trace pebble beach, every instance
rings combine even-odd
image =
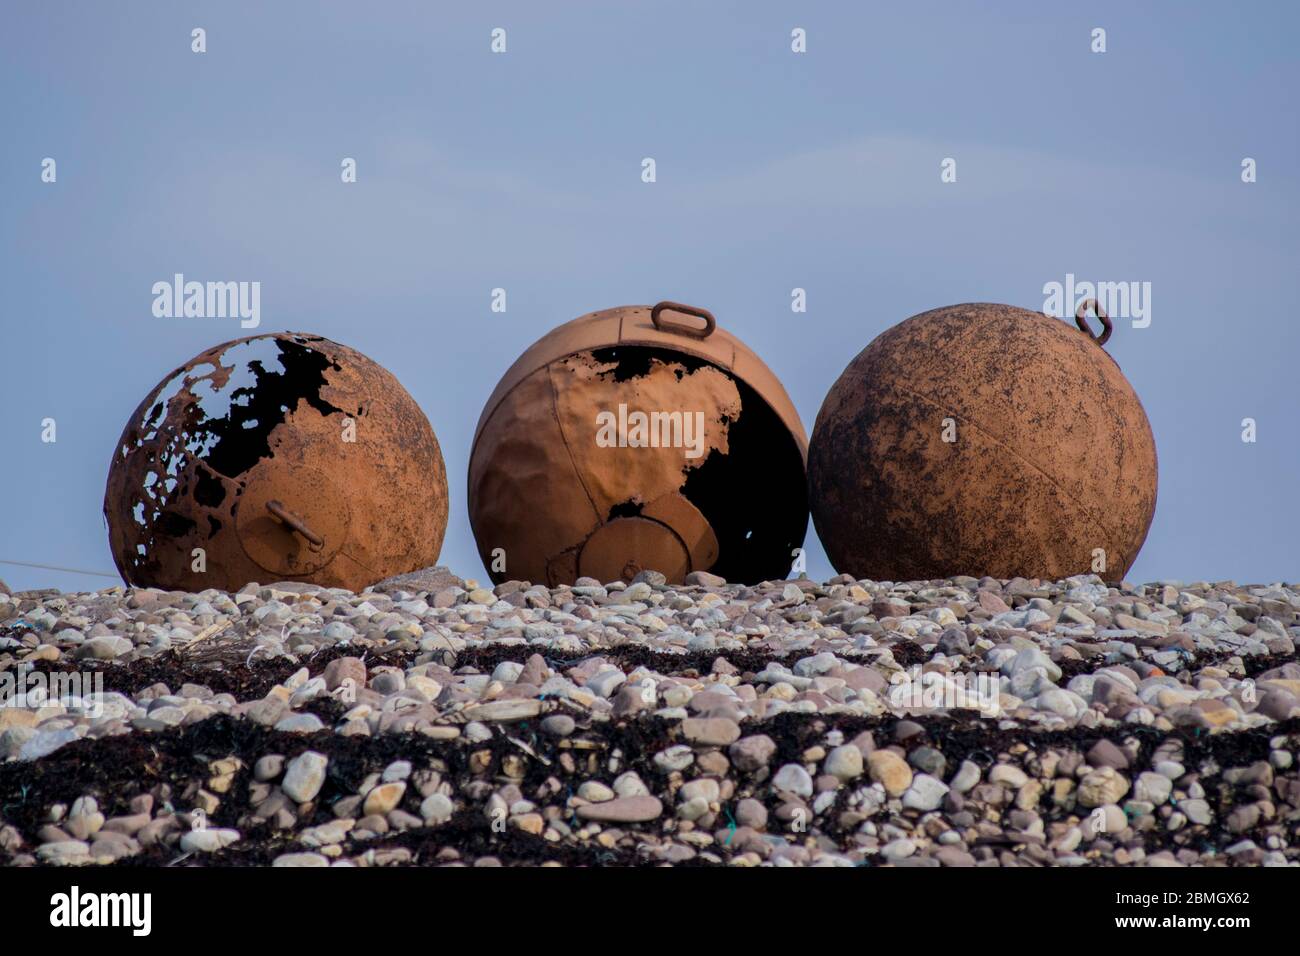
[[[960,578],[921,582],[798,579],[744,587],[699,572],[677,586],[648,571],[629,584],[585,580],[557,589],[513,580],[493,587],[435,568],[383,581],[360,594],[289,581],[191,593],[115,587],[94,592],[0,591],[0,857],[0,865],[23,866],[1295,866],[1300,864],[1300,661],[1300,588],[1207,582],[1106,583],[1094,575],[1055,581]]]

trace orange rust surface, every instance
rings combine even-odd
[[[642,569],[659,570],[676,582],[691,570],[708,570],[719,556],[719,538],[700,509],[684,492],[694,473],[733,453],[733,429],[743,414],[760,415],[742,407],[742,389],[763,405],[779,434],[767,435],[786,478],[798,486],[797,500],[772,502],[773,511],[796,511],[797,541],[801,543],[807,517],[804,463],[807,442],[792,404],[772,372],[740,342],[719,328],[705,339],[652,326],[649,306],[593,312],[557,328],[528,349],[503,377],[486,405],[477,428],[468,474],[470,520],[481,556],[494,580],[519,579],[557,584],[573,582],[579,575],[629,578]],[[597,442],[597,415],[616,412],[622,403],[629,411],[703,413],[705,425],[698,457],[687,457],[681,447],[604,447]],[[633,375],[620,367],[634,353],[641,364]],[[714,520],[719,520],[719,504],[709,501]],[[783,577],[789,559],[773,571]]]
[[[681,487],[690,469],[700,466],[709,452],[728,453],[728,426],[740,416],[740,398],[735,383],[726,373],[711,367],[688,370],[674,362],[652,361],[648,373],[620,383],[610,377],[616,364],[596,362],[587,354],[567,357],[548,367],[553,387],[555,413],[563,444],[572,458],[574,468],[583,475],[585,488],[595,513],[604,516],[617,505],[635,496],[645,504]],[[615,416],[621,403],[631,410],[674,410],[686,415],[703,411],[705,426],[700,457],[687,457],[681,447],[626,448],[601,447],[596,441],[595,410],[606,410]]]
[[[1088,336],[1058,319],[1001,304],[964,304],[919,314],[884,332],[851,362],[829,392],[817,417],[809,453],[809,477],[814,523],[836,570],[874,580],[921,580],[961,575],[1057,579],[1094,570],[1094,548],[1105,550],[1105,580],[1120,580],[1138,555],[1154,514],[1157,484],[1157,452],[1145,410],[1116,363]],[[944,442],[944,418],[954,420],[957,441]]]
[[[108,476],[104,506],[114,560],[128,584],[195,591],[212,588],[234,591],[251,581],[297,580],[358,590],[384,577],[436,564],[447,522],[448,504],[445,470],[438,442],[425,416],[393,375],[357,351],[318,336],[286,333],[234,340],[205,351],[169,375],[136,409],[117,444]],[[273,516],[265,505],[275,499],[325,541],[320,549]],[[195,570],[195,549],[203,549],[204,571]]]
[[[505,396],[530,374],[565,356],[614,345],[661,347],[690,356],[698,357],[748,383],[766,400],[798,443],[801,453],[806,457],[808,440],[798,413],[780,381],[761,359],[736,337],[719,326],[707,339],[699,339],[656,328],[651,322],[651,306],[624,306],[585,314],[556,328],[529,347],[503,376],[485,405],[476,429],[475,444],[484,426]]]
[[[490,568],[493,547],[506,550],[507,577],[538,581],[566,577],[550,565],[556,553],[576,548],[601,527],[618,504],[632,500],[645,505],[681,488],[689,470],[705,460],[687,458],[680,447],[600,447],[596,441],[598,411],[616,412],[620,402],[632,409],[675,409],[705,413],[705,451],[727,452],[727,428],[740,412],[738,393],[732,380],[720,370],[706,367],[688,372],[678,364],[655,361],[646,375],[620,382],[612,378],[614,363],[600,362],[587,352],[565,356],[521,382],[501,403],[481,435],[470,469],[472,519],[480,544],[489,545],[483,558]],[[678,580],[692,569],[683,548],[667,570],[656,566],[659,550],[647,554],[643,566],[673,574]],[[587,572],[609,569],[608,559],[594,565],[589,554]]]

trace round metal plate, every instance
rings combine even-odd
[[[670,582],[680,582],[690,569],[690,558],[682,541],[665,524],[639,517],[617,518],[596,530],[584,543],[578,562],[578,573],[605,582],[617,580],[629,580],[642,570],[655,570],[663,573]]]
[[[317,469],[309,466],[290,467],[271,459],[258,465],[240,500],[236,522],[240,543],[248,557],[268,571],[287,578],[311,574],[328,565],[346,541],[350,518],[349,502],[339,486]],[[305,538],[277,520],[265,506],[272,500],[277,500],[325,541],[316,551]]]
[[[686,498],[677,491],[660,498],[644,507],[641,513],[643,517],[651,519],[669,527],[687,548],[690,563],[687,570],[707,570],[717,561],[719,554],[719,544],[715,533],[702,513]]]

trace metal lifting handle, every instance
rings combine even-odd
[[[319,551],[323,549],[325,543],[323,538],[311,530],[300,517],[290,511],[278,500],[271,500],[266,502],[266,508],[275,518],[288,527],[297,532],[308,541],[313,551]]]
[[[1098,300],[1089,298],[1081,302],[1076,312],[1076,323],[1081,331],[1093,338],[1099,346],[1104,346],[1113,332],[1113,326]],[[1086,318],[1087,311],[1090,305],[1103,326],[1103,330],[1100,335],[1093,335]]]
[[[706,309],[669,301],[661,301],[652,308],[651,313],[652,324],[660,331],[671,332],[701,339],[707,338],[716,329],[716,321],[712,313]],[[666,310],[695,316],[704,320],[706,325],[702,328],[676,322],[665,322],[661,320],[661,313]]]

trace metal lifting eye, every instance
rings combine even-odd
[[[311,530],[300,517],[289,510],[278,500],[271,500],[265,503],[267,510],[280,522],[298,533],[308,541],[312,551],[320,552],[324,547],[324,539]]]
[[[716,319],[709,310],[671,301],[661,301],[651,309],[651,319],[656,329],[702,339],[712,334],[716,327]],[[702,318],[706,324],[701,328],[677,322],[664,322],[660,315],[666,310]]]
[[[1099,346],[1104,346],[1113,332],[1113,324],[1098,300],[1089,298],[1081,302],[1076,312],[1076,323],[1081,331],[1093,338]],[[1090,305],[1103,327],[1101,335],[1094,335],[1089,326],[1086,316]]]

